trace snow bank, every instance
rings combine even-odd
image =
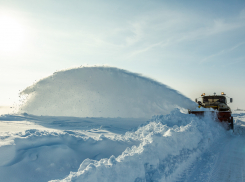
[[[83,181],[92,182],[105,182],[110,181],[119,182],[132,181],[136,182],[155,181],[178,181],[178,175],[190,166],[193,161],[206,149],[208,148],[213,141],[225,135],[224,128],[219,123],[212,120],[208,114],[202,120],[194,115],[183,114],[178,109],[173,111],[170,115],[162,116],[164,115],[156,116],[146,124],[140,127],[134,132],[127,132],[124,136],[124,138],[142,142],[137,146],[128,147],[122,154],[117,157],[113,155],[109,158],[104,158],[98,161],[98,160],[87,159],[82,162],[77,172],[71,172],[69,176],[62,180],[53,180],[53,182]]]
[[[114,139],[107,138],[102,135],[96,140],[92,138],[82,135],[78,135],[71,131],[61,132],[55,132],[41,131],[34,129],[33,129],[18,133],[17,134],[12,145],[5,145],[0,147],[0,181],[11,181],[20,182],[29,181],[46,181],[64,177],[70,173],[70,171],[77,171],[81,163],[87,158],[95,160],[99,160],[103,158],[108,158],[112,155],[118,156],[128,147],[139,144],[139,141],[126,140],[122,138],[117,137]],[[10,136],[0,137],[0,141],[7,140],[7,137],[13,137],[13,133]]]
[[[28,95],[27,102],[22,106],[20,111],[21,113],[25,112],[31,114],[38,115],[61,116],[94,117],[122,117],[147,118],[151,118],[153,115],[170,113],[170,111],[177,107],[189,108],[190,109],[196,107],[195,103],[178,92],[169,88],[165,85],[148,78],[120,69],[108,67],[82,67],[79,68],[56,72],[52,75],[43,79],[22,91],[21,95]]]
[[[153,181],[177,181],[182,172],[188,169],[197,158],[214,142],[215,142],[226,133],[223,127],[218,122],[214,122],[209,114],[200,119],[194,115],[184,114],[177,108],[168,115],[163,115],[155,116],[149,121],[132,130],[122,134],[115,134],[119,130],[123,129],[121,125],[115,125],[116,127],[109,128],[109,126],[116,122],[118,118],[114,118],[115,122],[106,118],[100,118],[99,123],[106,123],[104,128],[99,130],[97,121],[87,120],[81,123],[85,126],[90,123],[91,127],[86,128],[79,125],[80,121],[72,117],[40,117],[27,115],[17,116],[6,115],[0,118],[0,122],[26,124],[27,131],[0,131],[0,181],[13,181],[17,182],[32,181],[85,181],[89,182],[104,181],[134,181],[138,182]],[[43,123],[48,128],[40,127],[39,123]],[[106,135],[107,129],[111,130],[110,134]],[[37,129],[31,129],[28,127],[34,127]],[[33,122],[32,126],[29,122]],[[94,129],[90,129],[93,125]],[[55,127],[55,131],[51,130]]]

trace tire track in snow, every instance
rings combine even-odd
[[[188,169],[185,170],[179,177],[178,182],[233,182],[237,181],[241,182],[245,182],[245,143],[244,136],[232,136],[228,135],[227,137],[223,138],[216,142],[206,151],[198,157],[194,163],[190,165]]]
[[[214,167],[214,171],[210,177],[209,182],[224,182],[241,181],[239,182],[245,181],[245,171],[244,167],[245,157],[245,141],[243,136],[235,136],[229,141],[227,142],[229,142],[223,149],[220,153],[219,159],[217,163],[216,163]]]
[[[199,156],[196,159],[179,177],[177,181],[178,182],[205,182],[209,181],[210,175],[212,175],[213,171],[214,171],[214,167],[219,157],[219,152],[216,152],[223,148],[226,144],[226,141],[230,139],[228,137],[224,139],[225,138],[220,139],[214,143],[206,150]]]

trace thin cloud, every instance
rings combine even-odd
[[[211,55],[207,57],[200,61],[200,63],[207,62],[208,61],[212,61],[210,59],[214,57],[216,57],[224,54],[225,53],[231,52],[232,51],[245,44],[245,42],[241,42],[243,43],[240,43],[228,49],[226,49],[222,50],[217,53]]]
[[[160,43],[153,44],[146,47],[142,49],[137,50],[131,53],[128,57],[132,57],[137,55],[140,54],[144,53],[145,52],[149,51],[149,50],[159,46],[162,46],[163,44],[163,42],[158,42]]]

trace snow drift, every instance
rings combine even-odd
[[[105,135],[105,130],[96,129],[92,130],[89,128],[82,130],[77,130],[77,123],[73,120],[67,121],[63,121],[62,126],[58,127],[55,131],[48,130],[39,126],[36,121],[37,117],[28,115],[22,115],[20,120],[29,125],[26,121],[30,121],[36,123],[36,129],[29,129],[24,132],[18,132],[14,133],[9,131],[0,133],[0,174],[0,181],[13,181],[17,182],[30,181],[49,181],[49,180],[66,182],[70,181],[103,182],[113,181],[118,182],[132,181],[134,182],[167,181],[177,181],[183,172],[188,169],[199,156],[214,143],[225,136],[225,130],[220,123],[214,122],[210,115],[199,118],[194,115],[185,114],[176,109],[168,115],[163,115],[155,116],[149,121],[123,134],[115,134]],[[58,118],[40,117],[44,123],[50,123],[50,125],[59,126],[62,122],[56,122]],[[0,121],[13,121],[12,115],[0,117]],[[111,122],[106,118],[101,118],[101,123],[107,123],[107,127]],[[98,138],[91,135],[87,135],[88,131]],[[116,124],[118,118],[113,118]],[[70,125],[75,125],[72,131]],[[83,123],[85,127],[89,123]],[[118,125],[118,129],[122,128]]]
[[[112,155],[119,156],[128,146],[136,145],[140,142],[134,141],[116,140],[112,140],[103,136],[96,140],[91,138],[72,134],[72,132],[53,132],[41,131],[34,129],[30,130],[27,130],[23,133],[18,133],[14,141],[14,145],[8,145],[0,147],[0,151],[1,155],[0,160],[0,181],[16,181],[14,182],[23,181],[47,181],[51,179],[56,179],[66,175],[71,171],[76,171],[81,163],[87,158],[98,160],[102,158],[108,158]]]
[[[95,117],[123,117],[127,118],[131,117],[138,118],[151,118],[151,116],[159,114],[167,114],[176,107],[191,108],[195,107],[195,103],[178,92],[170,88],[165,85],[148,78],[120,69],[109,67],[81,67],[81,68],[59,71],[48,77],[43,79],[22,91],[21,95],[28,95],[27,101],[21,108],[20,112],[24,112],[36,115],[59,116]]]
[[[63,181],[61,182],[80,181],[103,182],[111,181],[120,182],[130,181],[134,182],[167,181],[178,181],[179,175],[191,165],[194,160],[213,143],[212,142],[225,135],[224,128],[217,122],[213,122],[211,115],[206,115],[203,120],[193,115],[187,115],[182,113],[177,109],[170,113],[170,115],[164,116],[163,115],[154,117],[150,122],[140,127],[134,132],[127,132],[124,136],[125,140],[128,139],[142,142],[137,146],[128,147],[122,154],[117,157],[113,155],[109,158],[98,160],[87,159],[82,162],[77,172],[71,172],[64,180],[53,180],[53,182]]]

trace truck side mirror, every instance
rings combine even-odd
[[[230,103],[234,102],[233,101],[233,98],[230,98]]]
[[[197,97],[195,100],[196,104],[197,102]]]

